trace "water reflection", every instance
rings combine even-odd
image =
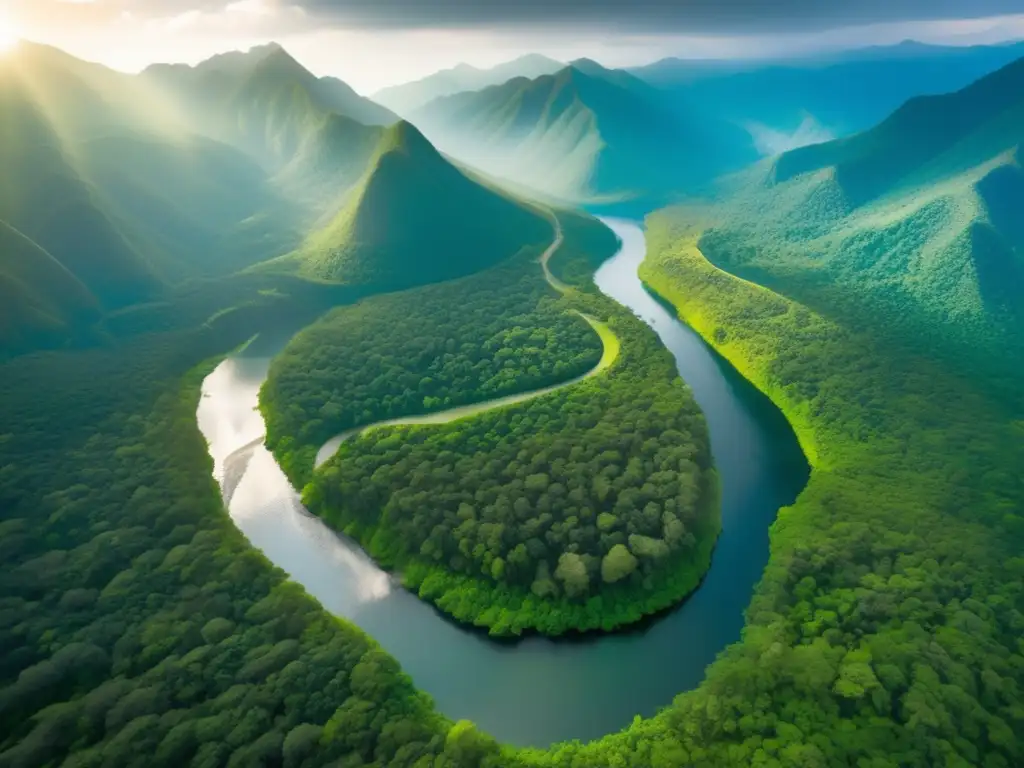
[[[807,467],[791,430],[779,412],[642,288],[635,271],[645,255],[643,231],[630,222],[609,222],[623,240],[622,251],[600,269],[595,279],[601,290],[635,311],[656,331],[670,351],[708,419],[714,456],[723,484],[723,529],[708,578],[685,605],[638,631],[573,642],[533,638],[505,645],[449,622],[427,604],[398,587],[353,542],[338,536],[308,513],[261,441],[265,426],[256,408],[258,390],[273,355],[287,339],[261,339],[241,356],[224,361],[205,381],[197,419],[206,437],[232,518],[250,541],[332,612],[356,623],[393,655],[447,717],[471,719],[501,740],[521,745],[546,745],[558,740],[595,738],[626,726],[635,715],[650,715],[701,680],[706,666],[726,645],[739,639],[744,610],[768,558],[768,531],[778,508],[791,502],[807,480]]]

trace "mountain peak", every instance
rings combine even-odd
[[[411,155],[439,155],[436,149],[415,125],[405,120],[400,120],[387,128],[381,142],[381,153],[396,152]]]

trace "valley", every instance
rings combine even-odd
[[[1024,398],[1023,60],[1016,42],[995,45],[897,45],[747,60],[674,60],[617,70],[565,46],[558,55],[519,55],[502,64],[458,65],[362,96],[315,56],[316,73],[276,42],[126,73],[27,41],[0,56],[0,768],[119,766],[478,768],[594,768],[711,766],[1010,767],[1023,762]],[[233,3],[223,14],[272,19],[282,10]],[[416,50],[422,31],[388,31]],[[189,15],[186,28],[220,12]]]

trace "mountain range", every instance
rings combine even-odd
[[[639,198],[662,201],[676,191],[696,188],[722,171],[737,167],[756,156],[747,136],[736,127],[669,108],[662,100],[660,92],[624,71],[607,69],[592,61],[579,60],[551,75],[530,79],[523,77],[481,90],[435,99],[410,116],[441,149],[486,172],[559,199],[587,203],[610,202]]]
[[[874,128],[850,137],[793,150],[728,180],[718,226],[704,234],[699,247],[717,264],[763,283],[801,292],[801,285],[813,285],[818,295],[830,296],[828,306],[817,307],[827,313],[865,304],[891,318],[891,326],[910,330],[936,348],[964,360],[1014,367],[1024,361],[1024,176],[1021,167],[1021,147],[1024,142],[1024,62],[1022,58],[954,93],[913,98]]]
[[[498,85],[513,79],[523,77],[531,79],[554,73],[564,68],[565,64],[538,54],[529,54],[485,70],[464,63],[415,81],[382,89],[372,95],[375,101],[404,116],[409,115],[432,100],[462,92],[480,90],[489,86]]]
[[[954,91],[1024,55],[1024,43],[987,46],[937,46],[908,41],[901,44],[796,58],[727,61],[666,59],[629,71],[664,92],[668,99],[709,115],[740,124],[750,131],[763,154],[770,155],[804,144],[853,133],[873,126],[911,97]]]
[[[0,336],[5,352],[63,343],[108,314],[130,305],[158,299],[183,281],[226,276],[299,249],[304,254],[301,274],[354,283],[415,283],[465,272],[551,238],[550,224],[538,214],[452,167],[415,129],[336,79],[315,77],[277,45],[222,55],[194,67],[155,65],[137,77],[119,73],[44,46],[25,44],[0,62],[0,222],[0,288],[5,300]],[[436,221],[437,237],[422,239],[423,231]]]

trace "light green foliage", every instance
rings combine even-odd
[[[620,543],[613,546],[604,556],[601,562],[601,575],[604,582],[609,583],[615,583],[629,576],[637,570],[638,562],[626,546]]]
[[[558,564],[554,575],[562,583],[566,596],[575,597],[587,594],[590,590],[590,577],[586,563],[580,555],[574,552],[565,552],[559,557]]]
[[[1024,181],[1018,149],[1024,140],[1024,61],[1018,61],[955,93],[912,100],[875,128],[854,136],[785,153],[770,166],[756,167],[725,185],[725,200],[713,210],[698,247],[710,261],[725,270],[785,293],[825,316],[853,326],[866,314],[886,318],[879,326],[891,344],[911,343],[967,374],[986,379],[1001,397],[1019,397],[1018,374],[1024,364],[1024,236],[1019,212],[1024,204]]]

